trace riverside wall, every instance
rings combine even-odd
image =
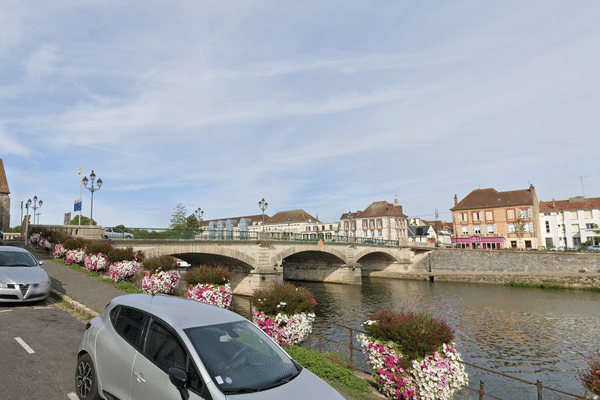
[[[437,281],[493,283],[501,284],[513,281],[535,283],[550,283],[576,287],[600,286],[600,254],[594,253],[549,252],[502,250],[498,251],[480,250],[445,249],[436,249],[424,255],[414,262],[409,271],[403,274],[395,274],[394,278],[413,279],[427,279]]]

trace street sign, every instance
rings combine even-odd
[[[76,200],[74,203],[74,211],[81,211],[82,207],[82,201],[80,200]]]

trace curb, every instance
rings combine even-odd
[[[51,296],[61,301],[63,301],[74,307],[75,309],[91,318],[99,316],[100,314],[75,300],[67,295],[59,292],[52,288],[51,291]]]

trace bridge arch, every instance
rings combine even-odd
[[[345,254],[337,249],[326,246],[321,249],[317,250],[313,248],[307,248],[294,246],[286,248],[279,252],[274,255],[270,260],[271,265],[280,265],[287,258],[297,254],[310,252],[328,254],[334,256],[341,261],[342,264],[347,264],[347,258]]]

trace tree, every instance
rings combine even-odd
[[[188,229],[197,230],[199,227],[199,221],[196,216],[195,214],[190,214],[186,219],[186,229]]]
[[[83,222],[80,224],[79,221],[79,215],[77,215],[71,220],[70,225],[72,225],[89,225],[90,221],[90,220],[88,217],[82,216],[81,221]],[[97,225],[96,221],[94,220],[92,220],[92,225]]]
[[[186,218],[187,211],[185,207],[181,202],[175,208],[171,220],[170,229],[185,229],[187,225],[187,216]]]

